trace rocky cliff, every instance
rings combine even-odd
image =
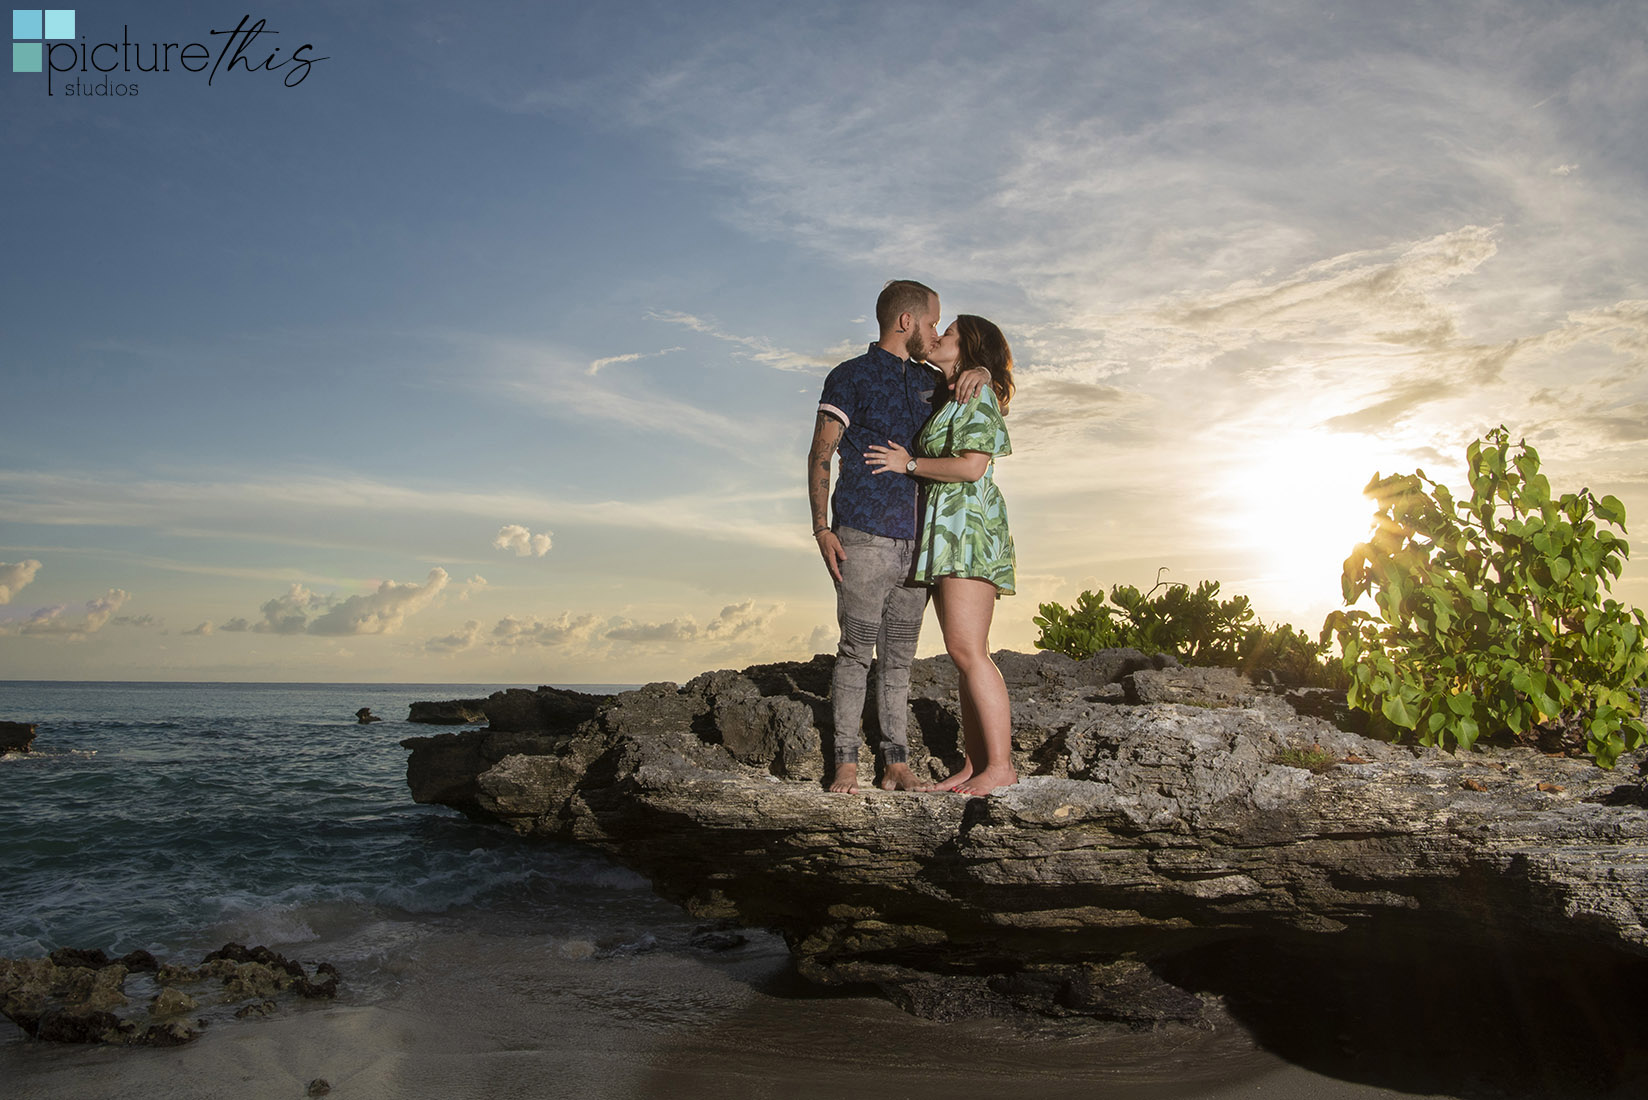
[[[1020,783],[990,798],[880,792],[843,796],[823,791],[831,658],[721,672],[605,698],[550,690],[493,697],[490,729],[410,739],[409,784],[417,801],[442,803],[531,836],[585,842],[650,877],[659,891],[700,915],[781,930],[803,975],[824,984],[870,983],[911,1010],[931,1017],[1026,1008],[1135,1022],[1200,1018],[1210,986],[1187,960],[1216,958],[1221,944],[1265,945],[1265,959],[1339,958],[1349,967],[1408,957],[1421,944],[1433,958],[1490,947],[1498,958],[1572,959],[1641,977],[1648,950],[1648,799],[1633,759],[1608,773],[1584,761],[1502,749],[1459,755],[1383,743],[1345,732],[1222,670],[1182,669],[1116,650],[1079,663],[1057,655],[997,654],[1011,691]],[[911,764],[937,777],[959,761],[954,672],[945,659],[918,662],[912,690]]]

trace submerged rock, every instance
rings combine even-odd
[[[523,724],[534,705],[511,699],[507,728],[409,739],[408,781],[416,801],[442,803],[532,837],[586,842],[651,878],[658,891],[701,917],[781,931],[803,976],[826,985],[869,983],[911,1011],[936,1018],[1026,1010],[1115,1020],[1137,1027],[1201,1016],[1193,960],[1220,944],[1258,942],[1364,960],[1414,944],[1457,943],[1525,954],[1588,952],[1640,970],[1648,954],[1648,816],[1636,782],[1586,763],[1517,749],[1458,754],[1390,745],[1343,731],[1221,670],[1187,669],[1131,651],[1109,651],[1079,663],[1055,654],[996,654],[1013,699],[1013,750],[1021,781],[989,798],[891,793],[828,794],[817,780],[829,755],[828,658],[704,674],[685,685],[655,684],[575,709],[547,702],[534,729]],[[938,659],[917,662],[912,677],[910,763],[933,779],[961,761],[953,666]],[[1304,750],[1323,764],[1320,775],[1286,763]]]
[[[180,1015],[194,1011],[199,1007],[198,1001],[180,990],[173,988],[164,988],[150,1001],[150,1011],[152,1015],[159,1017]]]

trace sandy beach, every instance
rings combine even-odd
[[[273,1019],[221,1022],[190,1046],[171,1049],[74,1048],[32,1043],[14,1029],[0,1046],[0,1075],[12,1100],[154,1096],[191,1100],[232,1096],[253,1100],[301,1097],[316,1078],[329,1082],[334,1098],[523,1098],[553,1095],[599,1098],[887,1096],[913,1100],[1000,1095],[1006,1090],[1047,1098],[1102,1096],[1119,1100],[1223,1100],[1237,1097],[1359,1099],[1417,1095],[1324,1077],[1260,1049],[1238,1028],[1209,1032],[1175,1027],[1142,1034],[1078,1023],[983,1020],[944,1024],[917,1019],[872,996],[822,996],[790,975],[781,942],[757,933],[746,946],[720,954],[662,948],[633,953],[534,930],[524,918],[481,917],[464,922],[445,917],[378,929],[400,943],[355,978],[336,1005],[289,1004]]]

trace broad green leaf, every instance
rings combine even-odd
[[[1414,729],[1417,719],[1404,701],[1400,696],[1390,696],[1385,699],[1381,706],[1381,711],[1385,717],[1395,725],[1407,729]]]

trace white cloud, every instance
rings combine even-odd
[[[14,629],[21,635],[53,636],[72,641],[81,640],[105,627],[111,619],[131,598],[130,593],[119,589],[111,589],[103,596],[87,601],[85,617],[76,619],[64,618],[68,607],[60,605],[40,609]]]
[[[195,627],[182,632],[186,636],[211,636],[215,631],[213,624],[209,621],[203,621]]]
[[[641,644],[710,642],[725,643],[764,635],[772,622],[783,610],[781,603],[759,608],[753,599],[723,607],[716,617],[701,626],[693,617],[679,617],[663,622],[636,622],[627,618],[615,618],[609,625],[603,636],[612,641]]]
[[[753,599],[723,607],[717,616],[706,625],[704,633],[707,637],[723,640],[745,637],[766,630],[774,619],[783,612],[784,606],[780,604],[758,607]]]
[[[244,617],[234,617],[224,623],[220,629],[225,632],[236,633],[246,632],[252,628],[250,622]],[[207,629],[201,632],[209,635],[211,630]],[[203,627],[210,627],[210,623],[205,623]]]
[[[704,624],[688,614],[661,621],[640,621],[624,616],[604,617],[596,614],[564,612],[556,618],[506,616],[497,623],[486,640],[489,645],[501,648],[540,646],[565,648],[587,657],[607,654],[614,645],[652,647],[682,646],[717,653],[747,652],[759,654],[775,642],[770,629],[784,609],[782,604],[759,605],[752,599],[724,606],[717,615]]]
[[[469,620],[463,626],[461,630],[447,635],[428,638],[424,644],[425,650],[434,653],[451,653],[463,651],[473,647],[480,641],[482,626],[478,620]]]
[[[552,548],[552,532],[545,531],[535,535],[525,526],[512,524],[501,527],[491,545],[496,549],[513,551],[517,556],[543,557]]]
[[[678,618],[666,622],[652,623],[639,623],[626,619],[616,619],[603,636],[610,640],[639,643],[678,643],[696,639],[701,631],[698,624],[690,618]]]
[[[301,634],[341,636],[394,633],[400,629],[406,617],[426,608],[447,585],[449,578],[444,569],[437,567],[431,570],[423,585],[383,580],[372,593],[353,595],[345,598],[319,594],[300,584],[292,584],[287,592],[264,603],[260,609],[263,619],[250,625],[251,631],[286,635]],[[245,620],[237,619],[223,625],[225,631],[243,631]]]
[[[430,571],[423,585],[385,581],[372,594],[351,596],[332,607],[309,625],[309,633],[325,635],[350,635],[392,633],[400,628],[405,618],[427,607],[448,583],[448,575],[444,569],[437,567]]]
[[[300,634],[307,630],[310,616],[323,610],[328,606],[328,599],[300,584],[293,583],[285,594],[272,598],[259,608],[264,618],[250,626],[255,633]]]
[[[163,621],[150,614],[145,614],[140,616],[117,616],[110,621],[111,625],[144,628],[155,628],[163,625]]]
[[[488,585],[487,579],[479,574],[474,574],[458,586],[458,596],[461,601],[468,601],[471,596],[484,590]]]
[[[18,590],[31,583],[42,566],[41,562],[30,558],[17,563],[8,563],[0,562],[0,606],[9,603]]]
[[[587,613],[574,616],[564,611],[558,618],[550,619],[505,617],[498,622],[491,632],[489,644],[509,648],[532,646],[563,646],[587,641],[593,637],[603,622],[597,615]]]

